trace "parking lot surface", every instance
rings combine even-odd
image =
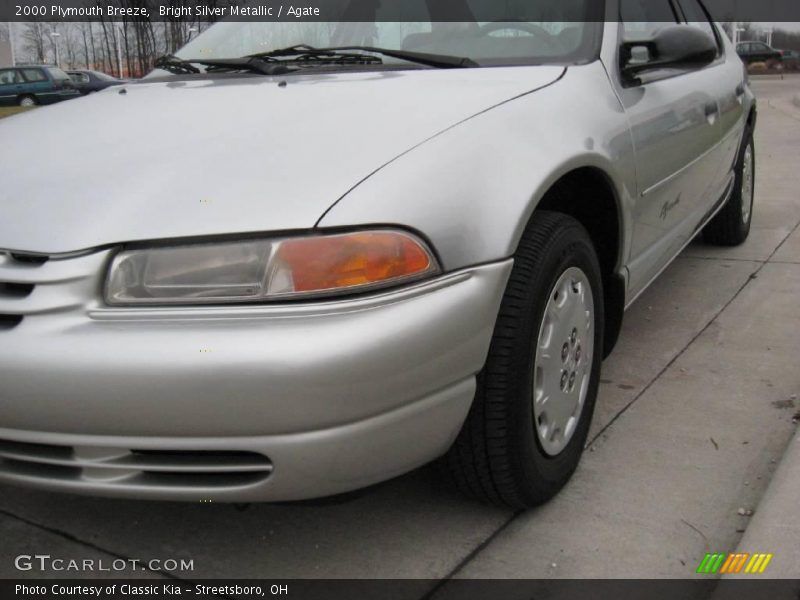
[[[429,467],[353,496],[320,503],[248,506],[140,502],[85,498],[0,486],[0,577],[42,577],[38,571],[20,572],[14,566],[14,556],[36,553],[71,558],[193,559],[194,571],[169,574],[180,578],[413,578],[428,579],[475,578],[692,577],[705,552],[731,552],[737,546],[794,431],[800,385],[798,363],[800,315],[800,110],[791,100],[800,90],[800,77],[754,81],[760,104],[757,137],[758,168],[754,225],[750,240],[740,248],[719,250],[695,241],[629,311],[618,348],[604,365],[602,385],[588,450],[573,480],[554,501],[538,509],[517,513],[468,501],[439,482],[435,469]],[[125,572],[114,575],[162,576],[152,571]],[[418,598],[431,591],[429,582],[420,582]]]

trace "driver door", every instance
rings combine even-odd
[[[618,71],[617,92],[627,114],[636,156],[637,188],[633,211],[634,228],[629,266],[630,297],[635,296],[653,280],[693,236],[708,193],[708,182],[716,180],[720,157],[717,150],[721,139],[717,94],[709,87],[706,69],[692,70],[664,69],[643,74],[641,83],[626,82]],[[653,35],[658,29],[679,23],[677,10],[670,0],[621,0],[622,36],[628,39],[644,39]]]

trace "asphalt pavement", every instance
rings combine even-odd
[[[787,576],[800,576],[797,559],[782,562],[780,546],[768,547],[783,520],[796,522],[800,489],[800,442],[792,443],[800,393],[800,193],[800,109],[792,100],[800,91],[800,77],[758,79],[754,84],[761,103],[756,141],[758,162],[755,216],[751,240],[737,249],[721,249],[694,242],[629,311],[618,348],[606,363],[589,447],[573,480],[557,498],[541,508],[520,513],[471,502],[444,486],[430,467],[352,496],[321,503],[237,506],[112,500],[78,497],[0,486],[0,577],[42,577],[38,571],[19,572],[13,564],[17,555],[40,553],[78,559],[193,559],[194,570],[169,574],[180,578],[414,578],[445,581],[460,578],[669,578],[708,577],[694,574],[706,552],[732,552],[753,538],[760,547],[749,551],[776,552],[775,565],[785,565]],[[126,570],[115,575],[160,576],[155,572]],[[431,591],[431,581],[420,582],[417,599]],[[432,595],[446,595],[446,584]]]

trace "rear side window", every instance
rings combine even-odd
[[[706,12],[700,4],[698,0],[681,0],[681,4],[686,20],[690,26],[696,27],[704,31],[714,39],[718,48],[718,56],[721,52],[720,42],[715,29],[712,25]]]
[[[48,67],[47,70],[50,74],[53,79],[57,81],[71,81],[69,75],[61,69],[52,67]]]
[[[630,39],[647,37],[665,26],[677,24],[677,17],[670,0],[621,0],[620,4],[621,20],[624,25],[625,36]]]
[[[32,83],[37,82],[46,81],[48,80],[46,76],[42,70],[38,69],[23,69],[22,72],[24,77],[27,81]]]
[[[69,75],[73,82],[78,83],[89,83],[89,76],[83,73],[70,73]]]
[[[0,85],[17,84],[22,82],[21,78],[16,70],[5,70],[0,72]]]

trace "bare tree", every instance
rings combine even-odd
[[[756,29],[751,22],[741,22],[737,24],[740,31],[739,41],[752,41],[757,40],[758,35]]]
[[[782,29],[776,29],[773,33],[773,45],[778,49],[800,51],[800,32],[794,31],[789,31]]]
[[[40,20],[23,24],[22,33],[23,49],[25,58],[27,62],[45,63],[47,58],[46,43],[47,36],[45,26]]]
[[[80,23],[79,26],[82,41],[83,45],[84,59],[84,64],[86,69],[90,69],[90,62],[89,45],[87,39],[88,36],[91,36],[90,30],[91,24],[89,23]]]
[[[8,66],[13,65],[14,55],[12,45],[10,23],[0,23],[0,66]]]
[[[131,17],[117,22],[102,17],[92,22],[70,22],[58,24],[58,38],[52,36],[54,24],[38,21],[19,23],[17,30],[17,55],[20,62],[48,63],[55,61],[55,43],[57,38],[61,61],[64,67],[96,69],[119,76],[140,77],[152,70],[155,60],[161,55],[173,53],[214,23],[194,18],[157,22],[140,17]],[[116,0],[124,6],[150,7],[150,14],[154,14],[154,0]],[[206,5],[214,7],[235,5],[240,0],[205,0]],[[174,0],[175,4],[183,6],[196,6],[196,0]],[[83,0],[86,6],[94,5],[103,6],[106,0]]]

